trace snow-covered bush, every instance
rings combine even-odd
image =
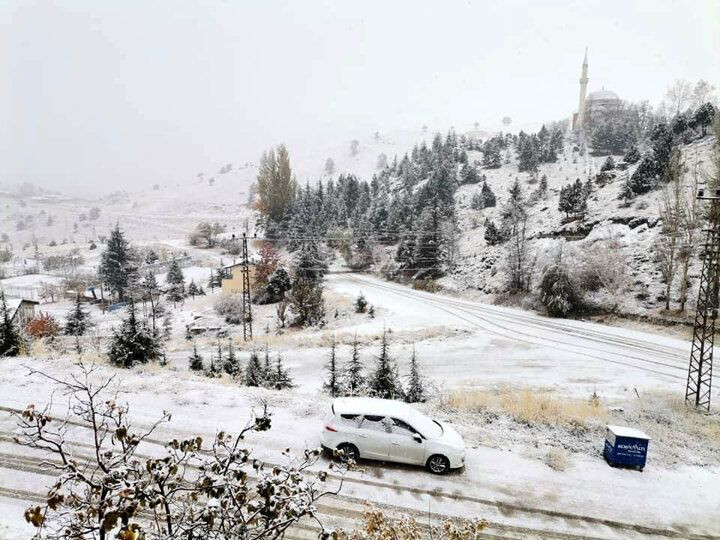
[[[578,315],[582,310],[583,305],[581,296],[577,292],[575,286],[570,277],[566,268],[561,264],[552,264],[545,269],[542,275],[539,288],[540,289],[539,298],[540,302],[550,316],[557,317],[566,317]]]
[[[34,371],[30,374],[57,384],[62,393],[69,396],[71,413],[67,423],[50,417],[47,409],[41,411],[31,404],[17,417],[18,443],[29,448],[46,451],[58,457],[57,464],[46,463],[54,482],[41,503],[25,510],[25,520],[36,528],[38,538],[65,540],[76,538],[126,538],[153,540],[200,538],[212,540],[279,538],[305,516],[315,517],[316,502],[325,495],[339,493],[341,483],[334,489],[324,488],[328,472],[309,470],[317,463],[320,449],[306,450],[300,458],[294,459],[285,450],[286,464],[266,465],[252,455],[252,449],[245,446],[244,439],[251,434],[271,429],[271,414],[265,405],[251,416],[244,428],[236,435],[219,431],[211,445],[206,446],[200,436],[167,442],[165,456],[156,458],[143,455],[145,439],[151,436],[158,426],[171,420],[166,411],[153,426],[141,432],[132,429],[127,405],[120,405],[109,390],[112,379],[98,381],[91,369],[81,366],[81,371],[66,382]],[[95,447],[78,461],[75,447],[67,442],[69,427],[81,419],[91,427]]]
[[[363,522],[362,527],[353,531],[336,530],[332,536],[338,540],[416,540],[428,536],[436,540],[474,540],[481,537],[482,531],[486,528],[488,523],[483,519],[475,519],[471,520],[459,519],[453,520],[447,519],[442,524],[430,526],[429,530],[424,524],[420,524],[412,517],[406,516],[396,519],[387,516],[382,510],[370,508],[363,513]]]
[[[223,316],[226,322],[232,324],[242,324],[243,312],[242,296],[239,294],[231,294],[233,295],[223,296],[216,301],[214,305],[214,309],[219,315]]]

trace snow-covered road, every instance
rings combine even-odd
[[[362,292],[371,304],[383,308],[386,324],[410,329],[439,324],[473,330],[473,336],[443,346],[448,372],[459,373],[486,383],[510,382],[518,375],[535,385],[546,385],[586,394],[594,389],[612,395],[626,392],[628,388],[677,389],[684,388],[690,349],[690,343],[675,338],[586,322],[547,318],[522,310],[496,306],[420,291],[365,275],[335,274],[328,276],[328,283],[336,291],[355,296]],[[519,367],[525,368],[525,375],[519,374]],[[720,375],[716,374],[713,381],[720,382]]]

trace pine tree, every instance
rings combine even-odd
[[[183,273],[176,260],[172,260],[166,277],[166,281],[169,286],[168,293],[168,297],[174,304],[183,300],[185,293],[185,282]]]
[[[79,293],[76,297],[76,301],[74,307],[69,312],[66,318],[66,323],[64,331],[65,335],[75,336],[78,337],[84,335],[89,325],[88,317],[88,313],[84,310],[80,301],[80,297]]]
[[[406,402],[411,403],[426,402],[426,393],[424,387],[423,380],[420,374],[416,356],[415,347],[413,343],[412,355],[410,362],[410,373],[408,379],[408,389],[404,396]]]
[[[328,373],[328,377],[323,386],[325,390],[329,393],[331,397],[337,397],[340,393],[337,361],[335,336],[333,334],[328,362],[326,365],[326,369]]]
[[[258,356],[256,351],[252,351],[245,373],[245,383],[247,386],[256,387],[261,386],[263,381],[263,370]]]
[[[169,341],[172,336],[172,313],[168,310],[164,315],[163,319],[162,330],[162,336],[165,341]]]
[[[296,387],[288,371],[283,367],[280,353],[277,354],[276,368],[275,368],[272,382],[272,386],[277,390],[289,389]]]
[[[191,280],[188,286],[187,290],[187,294],[193,298],[194,299],[198,294],[199,296],[199,291],[198,287],[194,281],[195,280]]]
[[[223,365],[223,369],[226,373],[234,378],[239,378],[241,375],[241,367],[233,346],[232,340],[228,338],[228,343],[227,354]]]
[[[352,345],[351,357],[345,374],[345,381],[344,381],[347,392],[350,396],[356,396],[362,393],[365,387],[365,378],[363,374],[363,366],[360,360],[358,339],[356,332]]]
[[[638,148],[634,145],[630,145],[624,155],[623,160],[627,163],[632,164],[636,163],[640,160],[641,156]]]
[[[275,371],[271,365],[268,345],[266,342],[264,356],[264,361],[262,369],[262,386],[269,387],[273,387],[275,382]]]
[[[4,292],[0,289],[0,357],[5,356],[17,356],[21,348],[21,338],[20,334],[11,320],[10,313],[5,298]]]
[[[355,312],[358,313],[365,313],[367,309],[368,303],[362,292],[361,291],[355,302]]]
[[[219,358],[216,363],[215,358],[211,351],[210,358],[210,364],[206,373],[204,374],[208,377],[212,378],[219,377],[221,373],[222,358]]]
[[[486,219],[484,237],[488,245],[496,245],[502,243],[504,239],[501,233],[493,221]]]
[[[201,372],[204,368],[202,356],[198,352],[196,344],[193,344],[193,354],[189,358],[189,369],[192,371]]]
[[[124,235],[120,229],[118,224],[111,232],[110,237],[107,241],[107,246],[101,257],[101,260],[98,272],[101,279],[111,293],[117,295],[119,301],[124,301],[128,288],[136,281],[137,275],[137,266],[133,258],[132,250]]]
[[[128,308],[128,317],[124,320],[120,330],[114,330],[108,355],[113,363],[121,367],[129,368],[139,364],[144,364],[149,361],[156,360],[161,356],[162,348],[146,321],[138,320],[134,302],[131,298]]]
[[[387,330],[383,329],[380,352],[377,358],[377,364],[376,369],[369,382],[369,391],[376,397],[386,399],[397,399],[402,397],[403,393],[398,380],[397,369],[392,359],[389,354],[389,345],[387,335]]]
[[[416,244],[414,252],[412,268],[420,270],[424,277],[436,278],[442,274],[442,250],[439,226],[440,217],[438,207],[424,209],[421,214],[418,221],[416,237]]]
[[[482,208],[488,208],[496,206],[496,198],[490,187],[488,186],[487,182],[483,182],[482,189],[481,187]]]
[[[540,182],[538,188],[538,192],[540,196],[544,196],[547,192],[548,186],[548,180],[547,175],[543,174],[540,180]]]

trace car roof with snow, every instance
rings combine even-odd
[[[353,414],[383,416],[393,416],[402,419],[405,417],[418,414],[414,409],[404,403],[392,400],[364,397],[345,397],[338,398],[333,401],[332,407],[335,414]]]

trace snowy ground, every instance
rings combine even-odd
[[[414,342],[422,370],[439,395],[458,389],[528,388],[555,396],[585,400],[595,391],[615,424],[624,422],[644,428],[652,437],[648,466],[641,472],[608,468],[601,457],[602,427],[595,422],[584,428],[519,423],[506,416],[447,410],[436,398],[420,409],[456,424],[469,446],[466,470],[439,478],[412,467],[363,463],[363,472],[353,473],[343,492],[347,496],[419,511],[488,518],[498,532],[515,531],[518,538],[532,537],[538,530],[573,533],[605,538],[629,538],[651,533],[686,538],[696,534],[719,535],[720,428],[717,413],[696,424],[667,405],[667,400],[682,395],[689,344],[674,338],[574,321],[551,320],[521,311],[420,292],[365,276],[336,274],[328,276],[328,304],[332,306],[329,328],[275,335],[273,326],[268,336],[256,324],[256,343],[261,349],[266,341],[273,354],[280,351],[299,388],[284,393],[236,386],[232,381],[192,375],[187,370],[188,343],[182,338],[183,322],[201,316],[213,321],[213,296],[188,301],[175,312],[175,334],[167,367],[150,366],[122,372],[102,363],[102,374],[118,374],[118,383],[138,425],[148,425],[164,408],[173,412],[173,421],[156,436],[161,440],[181,433],[211,435],[217,430],[239,431],[253,407],[265,398],[274,411],[273,430],[251,437],[256,454],[271,461],[280,459],[279,451],[289,446],[296,452],[318,445],[323,415],[331,402],[320,392],[329,339],[335,333],[341,363],[348,357],[348,344],[357,330],[365,364],[370,370],[382,327],[391,329],[391,351],[404,375]],[[45,369],[61,377],[72,369],[72,356],[3,359],[1,407],[18,408],[47,401],[51,388],[44,382],[28,377],[26,366]],[[17,474],[17,466],[0,461],[0,522],[9,528],[8,538],[30,538],[30,529],[22,524],[21,505],[8,494],[11,489],[41,494],[50,478],[34,473]],[[0,456],[19,453],[6,436],[14,427],[6,410],[0,414]],[[375,319],[352,313],[351,302],[361,291],[377,311]],[[555,447],[568,455],[566,470],[554,470],[545,463],[544,456]],[[258,320],[271,321],[272,306],[257,309]],[[214,339],[199,339],[202,350],[209,351]],[[251,348],[237,342],[244,363]],[[109,314],[105,325],[117,324],[118,314]],[[73,440],[81,441],[88,435],[79,429]],[[66,306],[57,306],[58,317]]]

